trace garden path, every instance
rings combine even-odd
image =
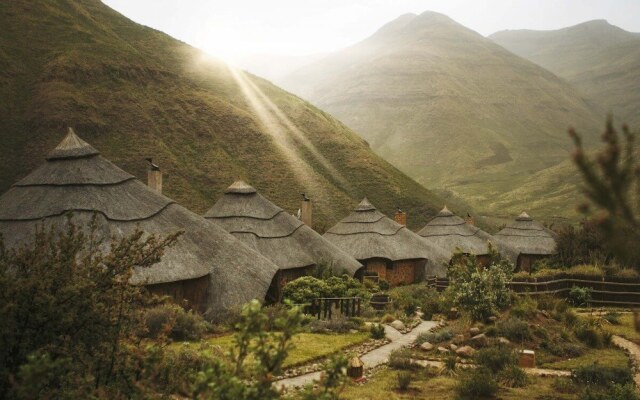
[[[640,392],[640,348],[637,344],[615,334],[612,338],[612,342],[617,346],[623,349],[629,353],[631,359],[635,369],[634,381],[635,381],[637,391]]]
[[[400,348],[405,347],[413,343],[417,338],[419,334],[427,332],[439,325],[437,321],[423,321],[418,325],[409,333],[404,334],[385,324],[385,333],[390,342],[382,346],[371,351],[360,357],[364,364],[365,370],[388,362],[391,352]],[[320,379],[321,371],[306,374],[295,377],[283,379],[273,383],[279,388],[296,387],[301,387]]]

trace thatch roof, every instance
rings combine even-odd
[[[429,243],[408,229],[381,213],[365,198],[355,209],[354,211],[325,233],[324,237],[360,261],[373,258],[383,258],[393,261],[416,259],[428,259],[426,275],[445,274],[444,264],[450,258],[446,252],[437,245]]]
[[[556,243],[553,232],[547,229],[541,224],[535,221],[525,212],[524,212],[494,236],[516,249],[519,254],[538,255],[551,255],[556,253]]]
[[[323,261],[331,263],[339,270],[346,269],[352,276],[362,266],[356,259],[341,250],[302,222],[271,202],[260,194],[251,186],[241,181],[237,181],[227,189],[225,193],[205,215],[207,219],[214,221],[250,247],[258,251],[282,269],[296,268],[316,265]]]
[[[226,309],[256,298],[263,299],[277,270],[276,266],[258,253],[250,249],[218,226],[177,204],[172,200],[155,192],[138,180],[99,155],[98,151],[82,140],[71,130],[59,146],[50,153],[45,164],[14,185],[0,197],[0,231],[8,245],[19,244],[32,239],[34,230],[41,224],[61,228],[66,224],[67,214],[72,212],[74,221],[80,224],[98,215],[98,234],[105,238],[118,237],[132,233],[137,227],[148,233],[165,235],[184,230],[177,243],[166,251],[161,262],[148,269],[137,269],[132,278],[132,284],[157,284],[191,279],[210,275],[209,306],[212,310]]]
[[[439,246],[451,255],[458,250],[468,254],[481,255],[485,255],[489,254],[489,243],[491,243],[502,255],[515,261],[517,256],[516,251],[502,241],[496,238],[474,225],[468,223],[463,219],[452,212],[445,206],[418,234],[426,240]]]

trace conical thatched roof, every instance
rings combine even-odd
[[[365,197],[352,213],[326,232],[324,237],[346,252],[359,260],[364,260],[372,258],[383,258],[393,261],[416,259],[428,259],[426,275],[441,274],[445,272],[444,264],[450,258],[446,252],[438,246],[427,242],[404,226],[399,224],[378,211]]]
[[[551,255],[556,253],[556,243],[553,232],[547,229],[541,224],[535,221],[524,211],[511,223],[494,236],[517,250],[519,254],[540,255]]]
[[[445,206],[418,234],[426,240],[439,246],[451,255],[458,249],[464,253],[479,255],[485,255],[489,254],[489,241],[504,256],[515,261],[517,255],[514,249],[476,226],[466,223],[467,222],[452,212]]]
[[[225,193],[205,215],[205,217],[219,224],[226,230],[245,243],[265,256],[282,269],[296,268],[316,265],[323,261],[332,263],[337,269],[346,269],[352,276],[362,266],[358,261],[325,239],[312,229],[265,198],[249,185],[241,181],[237,181],[227,189]]]
[[[99,155],[98,151],[82,140],[71,129],[60,145],[49,154],[47,162],[10,188],[0,199],[0,232],[9,246],[33,239],[33,231],[42,223],[59,228],[66,224],[66,214],[73,212],[74,222],[81,224],[98,215],[98,234],[105,238],[131,234],[137,227],[148,233],[165,235],[184,230],[177,243],[166,251],[161,262],[148,269],[137,269],[132,279],[133,284],[157,284],[210,276],[208,307],[214,311],[229,308],[256,298],[263,299],[277,270],[276,266],[258,253],[248,248],[221,228],[150,189],[144,184]]]

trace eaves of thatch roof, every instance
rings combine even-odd
[[[180,231],[185,231],[176,243],[167,250],[159,263],[148,269],[136,269],[131,281],[135,284],[157,284],[210,276],[209,298],[208,305],[213,310],[227,309],[255,298],[263,299],[277,270],[276,266],[260,254],[250,249],[218,226],[177,204],[172,200],[153,191],[144,184],[99,155],[97,151],[70,131],[60,145],[49,154],[47,162],[12,187],[0,197],[0,231],[8,245],[19,244],[32,239],[34,231],[40,226],[63,228],[70,213],[76,223],[82,224],[97,216],[98,232],[107,241],[113,237],[122,237],[140,229],[150,234],[168,235]]]
[[[495,235],[499,239],[518,251],[519,254],[538,255],[551,255],[556,253],[556,242],[553,233],[538,222],[534,221],[525,211],[516,218],[516,219]]]
[[[444,274],[444,265],[450,257],[443,249],[432,243],[427,242],[404,226],[387,217],[381,213],[365,198],[354,210],[354,211],[326,232],[324,237],[346,252],[359,260],[365,260],[375,258],[382,258],[394,261],[417,259],[423,259],[428,260],[426,275]]]
[[[250,247],[258,251],[269,259],[281,269],[287,269],[311,266],[324,262],[331,264],[338,270],[345,270],[352,275],[362,266],[357,260],[341,250],[302,222],[271,202],[260,194],[253,187],[239,180],[229,187],[225,193],[205,215],[206,218],[218,224]]]
[[[504,256],[514,262],[517,257],[517,252],[512,248],[501,240],[495,237],[475,226],[468,223],[460,217],[456,215],[445,207],[425,226],[417,234],[426,240],[439,246],[451,255],[456,251],[460,251],[464,253],[478,255],[485,255],[489,254],[489,242]]]

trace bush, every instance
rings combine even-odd
[[[450,281],[447,291],[456,306],[468,312],[474,320],[486,320],[498,311],[506,308],[511,302],[510,291],[505,284],[512,278],[513,265],[502,257],[491,247],[490,252],[490,263],[486,266],[481,265],[475,256],[459,253],[454,254],[448,269],[448,274]]]
[[[359,328],[359,324],[354,321],[341,316],[333,318],[329,320],[314,320],[310,322],[307,326],[308,330],[313,333],[323,333],[328,331],[338,333],[346,333],[352,330],[356,330]]]
[[[475,353],[474,358],[477,364],[486,368],[492,372],[497,373],[510,366],[515,366],[517,362],[516,354],[510,349],[505,347],[489,347],[487,348],[483,348]]]
[[[576,337],[588,346],[594,348],[601,348],[610,344],[611,340],[611,334],[600,327],[596,321],[583,321],[575,325],[574,332]]]
[[[569,342],[565,340],[550,340],[542,342],[541,346],[549,351],[553,355],[560,357],[573,358],[581,356],[585,350],[583,346],[579,344]]]
[[[500,321],[495,325],[501,335],[512,341],[517,342],[522,342],[528,340],[532,338],[530,329],[528,323],[519,319],[511,316],[508,320]]]
[[[455,389],[459,398],[467,400],[472,400],[480,398],[489,398],[494,396],[498,390],[498,385],[491,371],[486,368],[480,367],[466,372],[460,380]]]
[[[611,385],[605,388],[599,388],[589,387],[584,391],[580,397],[580,400],[636,400],[640,399],[635,387],[635,385],[629,383],[624,385],[616,384]]]
[[[511,315],[523,319],[527,319],[535,316],[538,310],[538,302],[530,296],[519,296],[514,304],[511,309]]]
[[[588,306],[591,300],[591,295],[592,289],[587,287],[581,287],[575,286],[571,288],[568,297],[568,299],[571,304],[575,306]]]
[[[620,313],[616,312],[610,312],[608,313],[602,317],[605,321],[613,325],[619,325],[621,324],[620,317]]]
[[[144,321],[147,331],[148,337],[155,339],[162,335],[166,335],[172,339],[180,341],[185,340],[199,340],[203,337],[205,333],[211,329],[211,325],[205,321],[200,315],[190,311],[186,311],[180,306],[173,304],[166,304],[157,306],[146,311],[144,315]]]
[[[386,337],[385,330],[384,326],[380,324],[372,324],[371,327],[370,331],[371,333],[371,337],[374,339],[383,339]]]
[[[401,310],[408,316],[414,315],[418,307],[424,307],[425,304],[438,301],[439,293],[433,288],[429,287],[425,284],[416,284],[402,287],[397,287],[390,291],[389,295],[393,301],[394,307],[397,310]]]
[[[633,383],[633,378],[631,370],[628,368],[604,366],[595,363],[595,364],[580,367],[574,370],[572,374],[572,379],[577,383],[581,384],[605,386],[611,384],[619,384],[624,385],[629,383]]]
[[[394,316],[390,314],[385,314],[381,319],[381,323],[385,323],[387,324],[392,322],[396,320],[397,318]]]
[[[408,390],[412,380],[412,375],[410,372],[406,371],[400,371],[397,375],[397,380],[398,388],[400,391],[404,391]]]
[[[388,363],[389,367],[396,369],[407,370],[415,368],[411,361],[411,352],[407,349],[398,349],[391,352]]]
[[[556,377],[552,383],[552,387],[556,393],[572,394],[578,392],[578,388],[576,384],[571,380],[566,378]]]
[[[315,298],[330,297],[360,297],[366,300],[370,297],[369,293],[359,281],[345,274],[340,276],[334,275],[321,279],[311,276],[306,276],[299,278],[287,283],[284,287],[283,292],[283,298],[295,304],[310,304]]]
[[[378,283],[379,290],[384,291],[389,290],[390,286],[388,282],[389,281],[383,280],[385,279],[380,279]]]
[[[423,343],[428,342],[435,345],[436,344],[450,340],[453,336],[452,330],[447,329],[443,329],[438,331],[432,332],[425,332],[418,335],[416,342],[419,345]]]
[[[523,370],[516,365],[510,365],[501,372],[499,376],[500,380],[505,386],[514,388],[523,387],[527,385],[529,381],[527,375],[524,370]]]

